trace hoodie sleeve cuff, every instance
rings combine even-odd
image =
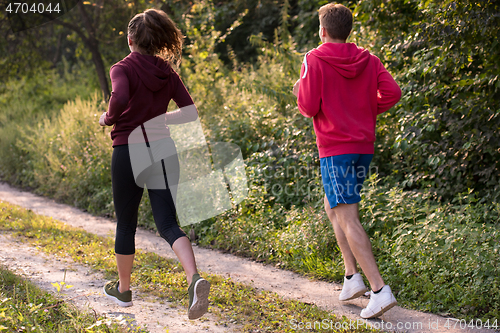
[[[108,120],[108,116],[106,113],[106,116],[104,118],[104,122],[106,126],[111,126],[114,124],[110,124]]]

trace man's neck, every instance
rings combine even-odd
[[[323,43],[346,43],[346,40],[336,39],[331,38],[327,37],[326,37]]]

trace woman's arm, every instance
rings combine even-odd
[[[129,83],[128,78],[125,71],[122,66],[112,66],[110,72],[110,76],[112,84],[112,88],[111,97],[109,102],[108,111],[100,118],[103,118],[102,123],[100,119],[100,124],[104,123],[105,125],[110,126],[116,123],[121,114],[124,112],[127,107],[129,100]]]
[[[181,80],[175,72],[175,74],[178,80],[177,84],[177,88],[173,98],[174,101],[180,109],[170,112],[166,112],[166,124],[181,124],[193,121],[198,118],[198,112],[194,103],[186,88]]]
[[[167,125],[172,124],[181,124],[194,121],[198,118],[198,113],[195,105],[193,104],[191,105],[185,106],[180,108],[174,111],[168,112],[166,114],[166,123]]]

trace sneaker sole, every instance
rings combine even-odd
[[[384,313],[392,308],[396,305],[397,305],[397,301],[395,301],[391,303],[383,307],[382,307],[380,311],[370,316],[366,317],[361,317],[365,319],[375,318],[380,316]]]
[[[110,299],[120,306],[123,307],[129,307],[133,305],[133,303],[132,301],[128,302],[124,302],[118,299],[118,298],[107,293],[105,287],[103,289],[105,295]]]
[[[208,297],[210,289],[210,284],[207,280],[203,279],[199,279],[196,283],[194,289],[194,293],[193,302],[191,307],[188,312],[188,318],[192,320],[197,319],[204,315],[207,312],[209,303],[208,301]]]
[[[364,289],[359,291],[354,294],[350,297],[346,299],[340,299],[340,296],[339,299],[341,301],[346,301],[354,299],[359,297],[365,295],[365,294],[368,290],[368,288],[366,288]]]

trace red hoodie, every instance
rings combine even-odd
[[[297,99],[299,110],[305,117],[313,117],[313,122],[320,158],[344,154],[374,154],[376,115],[386,111],[396,104],[401,97],[401,91],[398,85],[384,67],[378,58],[362,48],[358,47],[353,43],[325,43],[305,55],[301,70],[301,76]]]
[[[144,55],[138,52],[131,52],[127,57],[110,67],[110,75],[112,83],[112,91],[107,113],[104,120],[107,126],[114,125],[111,135],[113,146],[127,144],[129,134],[136,128],[151,119],[166,113],[168,105],[172,98],[179,108],[192,105],[193,101],[178,75],[171,67],[169,63],[156,56]],[[169,116],[177,117],[182,116],[182,111],[168,112]],[[197,119],[197,112],[194,112],[194,119],[187,119],[191,121]]]

